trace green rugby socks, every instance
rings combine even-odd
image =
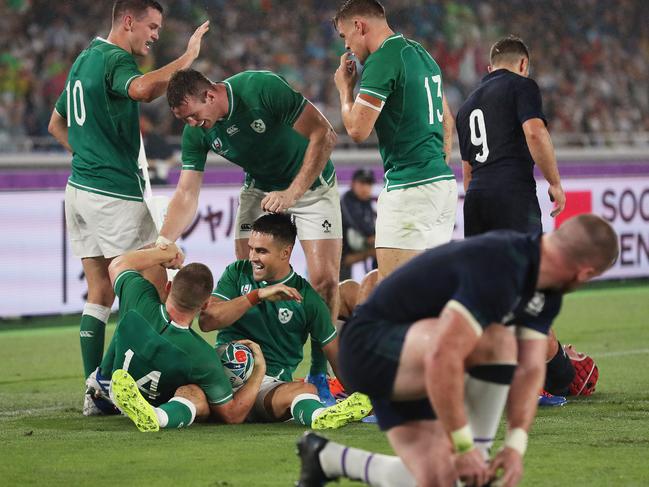
[[[158,407],[154,408],[161,429],[162,428],[178,428],[187,427],[193,423],[196,415],[196,407],[192,402],[185,398],[175,396],[167,402]]]
[[[105,327],[111,312],[110,308],[98,304],[86,303],[84,307],[80,325],[80,342],[84,373],[84,378],[86,378],[100,365],[102,358],[104,349]]]
[[[291,413],[295,422],[310,427],[313,420],[325,410],[317,395],[308,393],[303,393],[295,397],[291,405]]]

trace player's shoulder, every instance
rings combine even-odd
[[[283,86],[287,86],[295,91],[284,77],[270,70],[248,70],[236,74],[224,80],[228,84],[232,87],[233,91],[240,95],[247,95],[253,93],[258,93],[264,89],[274,85]]]
[[[401,58],[401,52],[406,48],[413,47],[405,37],[401,34],[395,34],[385,39],[379,48],[368,56],[364,66],[380,63],[382,64],[387,62],[390,63],[399,62]]]

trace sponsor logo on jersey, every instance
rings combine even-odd
[[[242,223],[240,226],[240,230],[243,231],[249,231],[252,229],[252,225],[248,223]]]
[[[545,295],[540,292],[536,292],[532,299],[528,302],[526,307],[525,312],[533,316],[538,316],[543,310],[545,303]]]
[[[251,291],[252,285],[250,284],[245,284],[241,286],[241,295],[245,295],[249,293]]]
[[[323,227],[324,231],[324,233],[330,233],[330,228],[331,230],[332,225],[329,221],[325,219],[321,226]]]
[[[230,136],[234,135],[239,132],[239,128],[235,125],[231,125],[226,129],[226,133]]]
[[[293,311],[290,310],[286,308],[279,308],[278,313],[278,318],[281,323],[284,324],[288,323],[291,319],[293,315]]]
[[[260,134],[265,132],[266,131],[266,127],[264,121],[261,119],[257,119],[252,122],[250,126],[256,132]]]

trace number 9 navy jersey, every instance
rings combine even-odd
[[[525,121],[538,118],[547,123],[542,110],[542,102],[539,88],[534,80],[521,76],[505,69],[498,69],[484,77],[481,84],[469,97],[462,106],[457,115],[456,123],[462,160],[469,162],[472,168],[472,178],[468,189],[500,189],[535,190],[535,181],[533,175],[534,162],[528,148],[522,126]]]

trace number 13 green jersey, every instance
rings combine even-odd
[[[454,179],[453,172],[446,163],[443,149],[444,141],[441,69],[427,51],[420,44],[396,34],[386,39],[380,47],[367,58],[361,77],[359,99],[362,104],[381,111],[375,125],[385,172],[386,190],[401,189],[442,180]],[[370,103],[362,99],[370,96],[380,104]]]

